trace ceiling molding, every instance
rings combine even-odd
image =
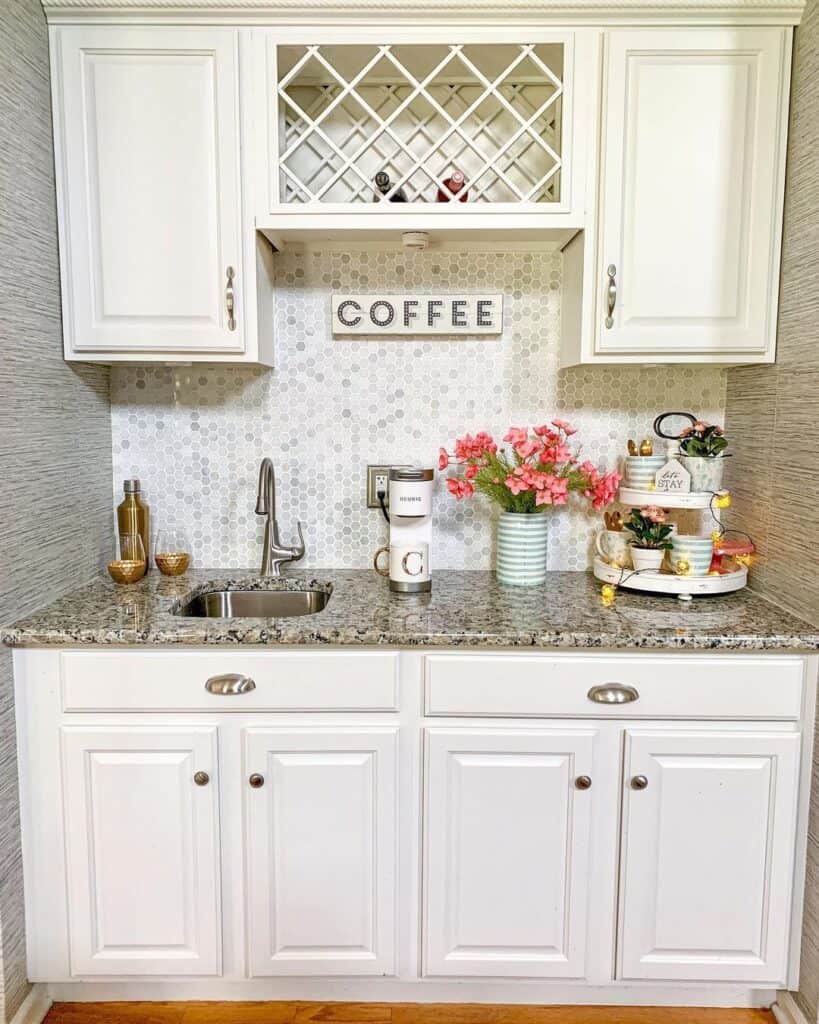
[[[780,24],[798,24],[806,0],[544,0],[454,0],[442,5],[441,0],[281,0],[42,0],[46,15],[83,17],[90,14],[113,15],[176,15],[187,17],[229,16],[237,21],[249,19],[256,23],[283,19],[333,22],[334,18],[371,20],[374,13],[403,21],[411,21],[420,17],[427,23],[431,20],[450,21],[467,17],[472,21],[521,19],[536,23],[574,22],[653,21],[695,18],[701,21],[724,21],[736,23],[756,23],[764,21]]]

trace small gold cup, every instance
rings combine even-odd
[[[184,531],[175,527],[161,529],[158,533],[154,547],[154,562],[162,574],[173,577],[183,574],[188,568],[191,560],[190,551],[190,545]]]
[[[113,557],[107,562],[107,567],[110,577],[118,584],[131,584],[141,579],[145,574],[147,566],[143,543],[139,534],[121,534],[114,541]]]

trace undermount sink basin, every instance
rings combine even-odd
[[[325,609],[331,594],[323,590],[311,590],[251,591],[218,591],[202,593],[180,607],[175,613],[180,616],[218,618],[252,617],[256,618],[293,617],[315,613]]]

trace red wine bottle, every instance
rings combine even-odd
[[[468,192],[465,188],[465,175],[461,170],[454,169],[449,178],[443,180],[443,184],[448,192],[443,189],[439,188],[437,194],[437,202],[447,202],[452,201],[449,192],[456,196],[458,202],[466,202],[468,198]]]
[[[375,176],[375,184],[376,188],[375,201],[380,201],[380,196],[385,196],[389,193],[392,186],[389,174],[385,171],[379,171]],[[404,203],[408,202],[407,197],[403,187],[398,187],[395,191],[389,198],[389,202]]]

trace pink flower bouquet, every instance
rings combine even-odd
[[[527,428],[511,427],[503,439],[510,444],[511,450],[500,449],[489,434],[482,432],[456,440],[453,455],[440,448],[439,469],[443,471],[452,465],[463,467],[463,475],[448,476],[446,483],[450,493],[458,500],[482,493],[498,504],[505,512],[537,514],[552,506],[566,505],[570,492],[580,493],[597,510],[614,501],[621,475],[615,470],[603,474],[589,461],[579,462],[579,449],[572,449],[569,438],[577,431],[565,420],[555,419],[548,425]]]

